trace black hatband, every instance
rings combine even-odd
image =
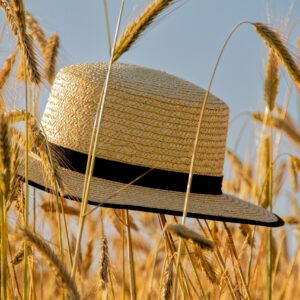
[[[105,159],[96,157],[93,175],[95,177],[127,184],[133,181],[149,170],[149,168]],[[187,187],[188,177],[188,173],[183,173],[158,169],[154,169],[133,183],[135,185],[152,188],[176,191],[185,192]],[[65,168],[68,166],[68,168],[81,174],[85,174],[88,155],[50,143],[51,150],[55,153],[59,153],[59,158],[63,154],[64,159],[58,161],[59,165]],[[217,177],[215,176],[199,175],[194,174],[192,183],[191,192],[193,193],[219,195],[222,195],[222,182],[223,176]],[[59,161],[63,161],[65,163],[60,163]]]

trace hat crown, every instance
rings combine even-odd
[[[130,164],[178,172],[188,173],[200,111],[206,91],[195,85],[172,75],[162,72],[138,66],[119,63],[114,63],[112,68],[100,131],[96,155],[98,157]],[[60,70],[56,76],[42,120],[42,124],[48,139],[51,143],[83,153],[88,153],[90,139],[97,107],[107,71],[107,63],[88,63],[69,66]],[[228,125],[229,109],[225,103],[210,93],[209,95],[201,127],[194,168],[194,173],[212,176],[222,176]]]

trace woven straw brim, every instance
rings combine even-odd
[[[96,178],[91,180],[89,203],[99,205],[106,207],[123,208],[127,209],[176,215],[182,215],[184,204],[185,193],[144,187],[133,185],[128,186],[124,184],[107,180]],[[262,208],[227,194],[215,195],[195,194],[191,193],[189,197],[188,208],[188,216],[213,220],[225,221],[237,223],[243,223],[274,227],[283,225],[283,222],[277,215],[273,214]],[[66,197],[75,200],[81,200],[84,179],[84,175],[65,168],[59,167],[59,174],[64,181]],[[44,178],[42,166],[38,156],[30,153],[29,160],[29,178],[30,184],[38,188],[51,191],[50,186]],[[19,174],[24,176],[24,167],[21,166]]]

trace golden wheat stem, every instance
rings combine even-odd
[[[126,267],[125,262],[125,234],[123,226],[121,229],[122,247],[122,300],[125,300],[126,286],[126,278],[125,271]],[[122,215],[122,220],[125,220],[124,211],[123,209],[121,213]]]
[[[111,34],[110,30],[109,17],[107,5],[107,0],[103,0],[104,7],[105,19],[106,25],[106,29],[108,44],[109,54],[111,54]]]
[[[27,77],[27,71],[25,68],[24,75],[25,103],[25,108],[26,112],[25,117],[25,198],[24,225],[26,228],[29,224],[29,188],[28,175],[29,153],[29,135],[28,112],[28,100]],[[27,277],[28,269],[28,250],[27,241],[24,241],[24,262],[23,285],[23,298],[24,300],[28,300],[28,281]]]
[[[279,250],[276,256],[274,265],[273,269],[272,280],[272,289],[274,289],[275,278],[276,278],[277,273],[280,260],[281,256],[284,243],[285,237],[283,236],[281,237],[280,238],[280,243]]]
[[[256,225],[255,227],[254,225],[253,230],[251,237],[250,254],[248,263],[247,268],[247,286],[251,285],[250,284],[250,282],[251,270],[254,252],[254,240],[256,229]]]
[[[190,191],[192,182],[195,158],[196,151],[197,149],[200,132],[203,117],[208,98],[214,78],[221,59],[224,51],[229,41],[234,33],[240,26],[244,24],[249,23],[248,21],[244,21],[239,23],[231,30],[222,47],[219,54],[211,76],[207,90],[202,104],[197,126],[196,135],[195,135],[193,148],[190,165],[189,172],[187,187],[185,196],[182,220],[181,224],[184,225],[187,214],[187,210]],[[181,253],[182,244],[182,240],[180,238],[178,249],[178,255],[176,261],[176,268],[174,286],[174,295],[173,299],[175,300],[176,298],[178,274],[178,267],[180,259]]]
[[[71,276],[73,279],[75,276],[78,260],[79,251],[80,247],[85,219],[85,215],[87,204],[88,204],[89,190],[92,177],[95,160],[95,156],[102,117],[108,86],[113,60],[113,55],[116,42],[119,31],[125,0],[122,0],[119,13],[113,46],[113,47],[106,77],[100,100],[98,104],[93,129],[90,146],[87,165],[84,183],[82,200],[80,217],[80,221],[75,251]]]
[[[130,220],[128,210],[125,210],[125,216],[127,227],[127,247],[128,255],[130,279],[130,289],[131,299],[134,300],[136,299],[136,281],[135,268],[132,243],[131,231],[130,224]]]
[[[272,147],[273,143],[273,131],[271,126],[270,130],[269,149],[268,158],[269,166],[268,164],[269,174],[269,180],[268,178],[269,183],[268,188],[269,186],[268,194],[269,192],[269,206],[271,213],[273,209],[273,162],[272,164],[273,158],[273,151]],[[272,232],[272,228],[269,229],[268,244],[269,255],[268,268],[268,300],[272,300],[272,284],[273,256],[273,247]],[[268,114],[270,118],[272,117],[272,113],[270,110],[269,114]]]

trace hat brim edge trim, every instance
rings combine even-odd
[[[204,214],[196,213],[192,213],[188,212],[187,217],[195,218],[212,220],[213,221],[218,221],[235,223],[255,225],[267,227],[279,227],[284,225],[285,223],[278,215],[274,214],[277,218],[277,221],[273,222],[268,222],[258,221],[247,219],[234,218],[228,217],[208,215]],[[95,201],[89,200],[88,204],[101,207],[120,209],[126,209],[135,211],[139,211],[170,215],[178,216],[182,216],[182,211],[170,210],[160,209],[141,206],[129,205],[114,204],[108,203],[100,203]],[[40,190],[54,194],[52,190],[41,185],[33,181],[29,180],[28,183],[32,186]],[[68,195],[64,195],[63,197],[69,200],[80,202],[81,198]],[[24,177],[20,176],[21,181],[25,181]]]

